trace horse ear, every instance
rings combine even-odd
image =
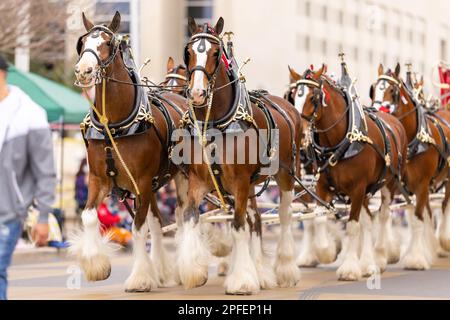
[[[168,58],[167,67],[167,72],[168,72],[173,69],[174,69],[174,61],[172,57],[170,57]]]
[[[188,27],[189,35],[191,35],[191,36],[197,32],[198,28],[197,24],[194,18],[193,17],[189,17],[188,20]]]
[[[316,73],[315,72],[313,77],[316,79],[319,79],[322,75],[326,74],[327,70],[327,66],[326,64],[322,64],[321,70],[320,68]]]
[[[224,25],[224,19],[221,17],[220,17],[217,22],[214,28],[215,32],[219,35],[222,33]]]
[[[289,66],[288,67],[290,74],[290,78],[291,82],[300,80],[301,78],[301,77],[294,69]]]
[[[400,74],[401,68],[401,67],[400,63],[397,63],[395,70],[395,76],[398,78]]]
[[[370,99],[373,100],[374,100],[375,86],[373,83],[370,88],[369,95]]]
[[[117,10],[116,12],[111,23],[108,27],[113,33],[115,33],[119,30],[121,21],[121,16],[119,12]]]
[[[421,86],[425,85],[424,84],[424,79],[423,75],[422,75],[419,82],[417,83]]]
[[[87,18],[84,12],[82,12],[82,18],[84,26],[86,30],[86,31],[90,31],[94,26],[94,24],[88,19]]]
[[[384,71],[384,68],[382,63],[380,63],[378,69],[378,74],[379,76],[383,75]]]

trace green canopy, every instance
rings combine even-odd
[[[16,85],[29,95],[33,101],[46,110],[48,117],[48,122],[59,121],[62,115],[65,123],[80,123],[83,119],[89,109],[89,103],[81,94],[73,90],[39,75],[29,72],[22,72],[10,64],[7,80],[9,84]]]

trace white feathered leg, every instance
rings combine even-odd
[[[362,275],[361,269],[358,256],[358,251],[360,239],[360,226],[359,222],[353,220],[347,223],[347,247],[342,265],[338,268],[337,273],[339,280],[350,281],[355,281],[360,279]]]
[[[245,227],[238,230],[232,229],[233,247],[231,255],[231,263],[229,272],[224,283],[226,294],[235,294],[239,295],[246,294],[254,294],[259,292],[260,288],[257,271],[254,263],[250,255],[249,245],[250,237],[249,227],[245,223]]]
[[[313,244],[314,230],[314,222],[311,220],[304,220],[303,223],[304,229],[301,249],[298,257],[295,263],[300,267],[316,267],[319,263],[318,259],[315,252]]]
[[[264,250],[261,236],[255,231],[251,232],[250,246],[250,250],[251,256],[255,265],[261,289],[269,289],[275,287],[277,283],[274,271],[271,265],[270,260]],[[251,207],[247,207],[248,214],[253,224],[256,224],[255,211]]]
[[[395,239],[393,234],[391,214],[390,211],[391,195],[390,191],[386,187],[381,189],[382,200],[379,217],[379,222],[378,235],[376,239],[375,250],[375,259],[380,271],[384,271],[388,263],[395,263],[399,261],[400,255],[400,245],[399,240]]]
[[[281,191],[281,199],[279,207],[279,216],[281,229],[280,232],[280,236],[278,244],[277,253],[275,264],[275,272],[279,286],[284,287],[291,287],[296,285],[300,279],[300,270],[295,261],[295,244],[292,232],[292,225],[291,223],[292,219],[291,204],[293,200],[293,195],[292,191]]]
[[[361,245],[360,264],[363,277],[367,277],[380,272],[376,264],[375,260],[373,242],[372,225],[372,221],[370,216],[366,209],[362,208],[360,216],[360,221],[362,229],[362,235],[361,239],[362,243]]]
[[[450,251],[450,201],[447,201],[447,204],[445,210],[442,214],[441,219],[439,225],[439,242],[442,248],[447,251]]]
[[[425,212],[424,217],[424,232],[425,256],[429,265],[431,266],[437,256],[438,249],[439,245],[439,243],[434,231],[434,226],[431,218],[429,214]]]
[[[102,237],[100,230],[100,226],[96,209],[93,208],[89,209],[85,209],[82,213],[82,218],[83,230],[77,234],[73,234],[70,240],[70,252],[76,256],[80,265],[84,272],[85,276],[88,281],[98,281],[107,279],[109,277],[111,270],[110,257],[118,247],[118,246],[109,242],[109,237],[107,236]]]
[[[125,292],[147,292],[156,289],[160,284],[157,272],[147,252],[146,243],[148,236],[148,226],[147,222],[144,222],[139,231],[133,222],[133,257],[134,261],[132,271],[125,283]]]
[[[185,289],[189,289],[201,286],[205,284],[208,278],[208,263],[210,256],[209,251],[202,236],[200,222],[195,222],[193,217],[190,220],[184,223],[177,233],[177,262],[180,280]]]
[[[411,231],[412,233],[410,243],[406,253],[403,259],[403,264],[405,269],[418,270],[422,270],[429,269],[430,267],[425,254],[425,238],[424,240],[425,233],[424,226],[424,222],[420,220],[410,211],[410,217]]]
[[[165,287],[174,285],[174,267],[167,251],[164,247],[163,242],[163,236],[161,226],[157,218],[153,216],[153,214],[149,211],[148,218],[148,224],[150,232],[151,238],[151,252],[150,256],[155,266],[161,286]]]
[[[321,216],[314,219],[314,249],[317,257],[320,263],[326,264],[334,262],[336,260],[337,252],[336,244],[335,240],[332,236],[328,231],[328,218],[325,216]]]

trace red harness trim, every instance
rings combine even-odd
[[[381,112],[389,113],[389,109],[384,106],[381,106],[379,110]]]
[[[222,57],[221,58],[226,68],[227,71],[229,68],[230,62],[226,57],[225,53],[222,53]]]

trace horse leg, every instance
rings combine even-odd
[[[161,286],[170,286],[173,282],[174,270],[173,266],[170,262],[169,256],[167,251],[164,247],[163,242],[162,225],[162,221],[159,209],[157,205],[156,198],[154,193],[152,193],[150,199],[150,211],[147,218],[148,226],[150,231],[151,239],[151,251],[150,256],[155,266]]]
[[[373,231],[372,219],[371,215],[366,204],[361,208],[360,218],[362,232],[361,243],[360,264],[363,277],[368,277],[374,274],[379,273],[379,269],[375,263],[375,259],[373,241],[373,236],[372,229]]]
[[[425,250],[426,250],[425,237],[425,229],[423,213],[428,197],[428,184],[423,183],[415,193],[416,195],[416,206],[414,215],[411,214],[410,220],[412,233],[410,243],[406,253],[403,259],[403,264],[405,269],[418,270],[423,270],[431,268],[427,260]]]
[[[379,224],[378,235],[375,244],[375,257],[376,263],[382,273],[386,268],[387,264],[396,263],[399,261],[400,255],[400,246],[399,242],[395,240],[393,235],[391,214],[390,209],[390,205],[392,201],[392,195],[390,191],[386,186],[381,189],[381,203],[379,217]]]
[[[255,265],[261,289],[268,289],[273,288],[277,285],[275,274],[270,262],[269,258],[264,250],[262,242],[262,229],[261,216],[257,208],[256,200],[253,196],[253,198],[249,200],[250,204],[248,210],[248,220],[250,227],[251,236],[250,249],[251,256]]]
[[[133,266],[132,271],[125,283],[125,292],[148,292],[158,287],[160,284],[153,262],[148,255],[146,243],[148,238],[148,225],[147,220],[150,218],[148,214],[150,198],[154,196],[150,190],[146,190],[148,191],[143,193],[141,206],[137,212],[133,222],[132,230],[133,248]],[[142,191],[149,188],[141,188]]]
[[[278,242],[277,253],[275,264],[275,271],[279,286],[284,287],[292,287],[296,285],[300,279],[300,271],[295,262],[295,244],[292,232],[292,211],[291,206],[293,199],[293,190],[285,191],[281,190],[280,198],[279,213],[280,224],[281,228],[280,233],[280,237]]]
[[[246,221],[247,209],[247,203],[249,195],[249,179],[239,178],[236,182],[235,190],[234,194],[235,198],[235,206],[234,219],[231,232],[233,240],[233,245],[230,270],[224,283],[226,294],[251,294],[258,293],[260,289],[260,284],[256,268],[251,256],[249,247],[250,241],[250,231]]]
[[[325,215],[314,218],[314,237],[313,246],[316,257],[317,256],[319,263],[327,264],[335,261],[337,256],[337,249],[336,240],[333,236],[328,229],[328,217]],[[318,196],[328,202],[331,200],[332,195],[330,195],[325,186],[319,181],[317,188],[317,192]],[[317,207],[316,211],[317,210],[321,210],[323,208]]]
[[[314,238],[314,220],[304,220],[303,223],[304,229],[303,234],[302,245],[300,253],[295,263],[300,267],[315,267],[320,263],[315,252],[313,244]]]
[[[192,171],[189,176],[189,187],[186,207],[183,209],[183,215],[184,222],[179,228],[176,235],[177,247],[177,262],[179,278],[185,289],[189,289],[201,286],[205,284],[208,278],[208,262],[210,255],[208,247],[203,238],[200,224],[199,205],[201,201],[208,192],[203,186],[201,182]]]
[[[77,234],[73,234],[70,241],[71,245],[70,252],[76,256],[79,263],[84,272],[85,276],[88,281],[98,281],[107,279],[110,275],[111,269],[109,258],[118,247],[109,242],[109,235],[102,236],[100,232],[100,224],[97,213],[97,208],[106,195],[107,190],[101,187],[102,180],[90,173],[89,179],[88,198],[86,206],[81,215],[82,220],[83,230]]]
[[[344,260],[341,266],[338,268],[337,273],[339,280],[350,281],[355,281],[360,279],[362,275],[362,271],[358,257],[358,252],[360,240],[360,228],[359,217],[365,195],[365,186],[359,187],[355,188],[353,194],[350,196],[351,202],[350,218],[347,224],[347,248],[344,254]]]
[[[450,180],[446,182],[445,191],[445,196],[442,205],[442,215],[439,227],[439,242],[442,248],[447,251],[450,251],[450,207],[449,203],[450,197]]]

